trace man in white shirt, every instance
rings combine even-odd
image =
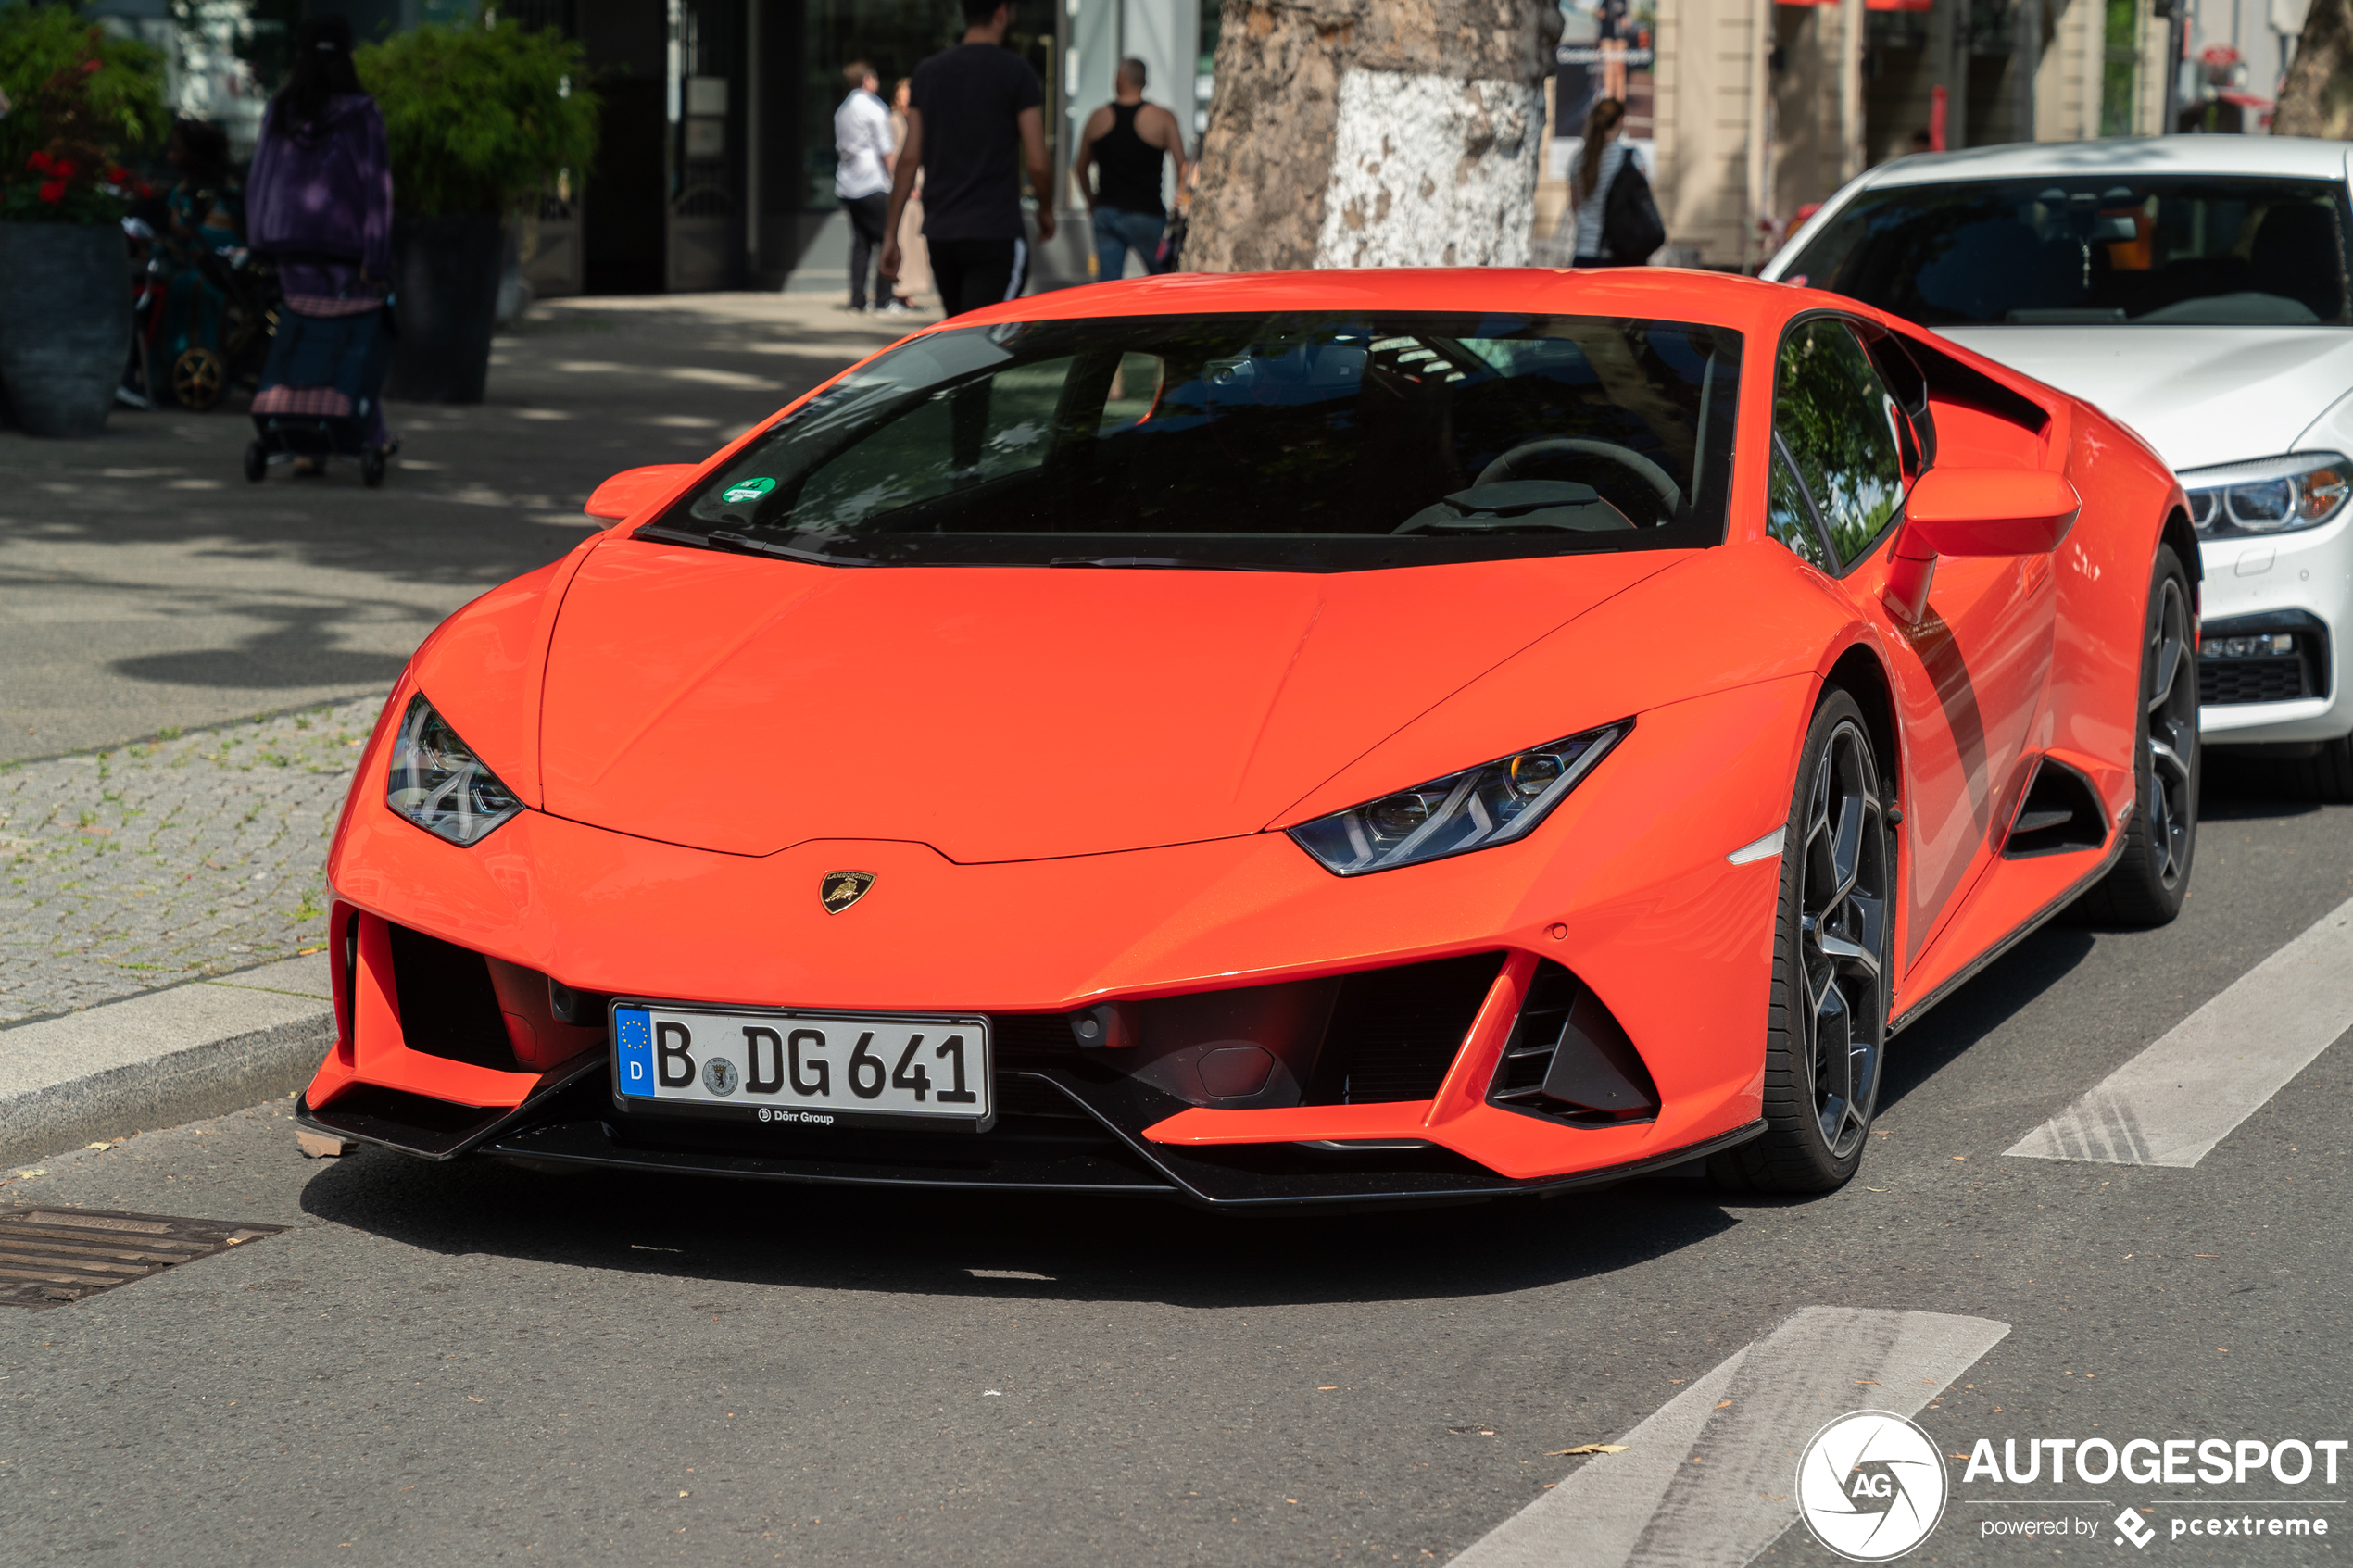
[[[843,71],[850,89],[834,118],[838,162],[834,190],[851,220],[852,233],[849,265],[849,309],[862,312],[867,308],[869,274],[883,246],[895,160],[889,110],[878,94],[878,78],[870,65],[862,60],[850,63]],[[890,294],[876,273],[874,296],[879,306]]]

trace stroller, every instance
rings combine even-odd
[[[195,411],[213,408],[227,390],[257,374],[269,343],[271,318],[282,311],[271,273],[241,248],[221,252],[205,251],[177,265],[150,262],[157,280],[142,299],[147,307],[137,344],[141,379],[151,402],[166,396]]]
[[[378,307],[372,300],[349,314],[317,316],[283,308],[251,408],[257,435],[245,453],[244,470],[248,482],[260,483],[270,465],[299,459],[357,458],[365,486],[381,486],[396,443],[370,444],[371,432],[381,427],[380,395],[391,352],[390,300]]]

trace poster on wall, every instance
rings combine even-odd
[[[1565,26],[1556,52],[1554,120],[1556,137],[1579,137],[1593,103],[1607,96],[1624,100],[1629,116],[1622,132],[1629,140],[1648,140],[1652,133],[1652,69],[1655,57],[1655,0],[1561,0]]]

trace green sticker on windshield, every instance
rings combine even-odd
[[[756,502],[774,489],[776,482],[772,478],[761,477],[745,481],[730,487],[723,495],[723,502],[729,504],[744,504]]]

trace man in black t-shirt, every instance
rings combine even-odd
[[[944,310],[950,316],[1019,295],[1027,277],[1027,242],[1019,192],[1019,167],[1026,165],[1038,199],[1038,238],[1050,241],[1056,232],[1041,119],[1042,91],[1035,71],[1002,44],[1013,8],[1000,0],[962,0],[967,28],[961,44],[922,61],[912,77],[906,137],[894,173],[881,271],[895,280],[901,258],[897,229],[920,168],[924,176],[924,232]]]

